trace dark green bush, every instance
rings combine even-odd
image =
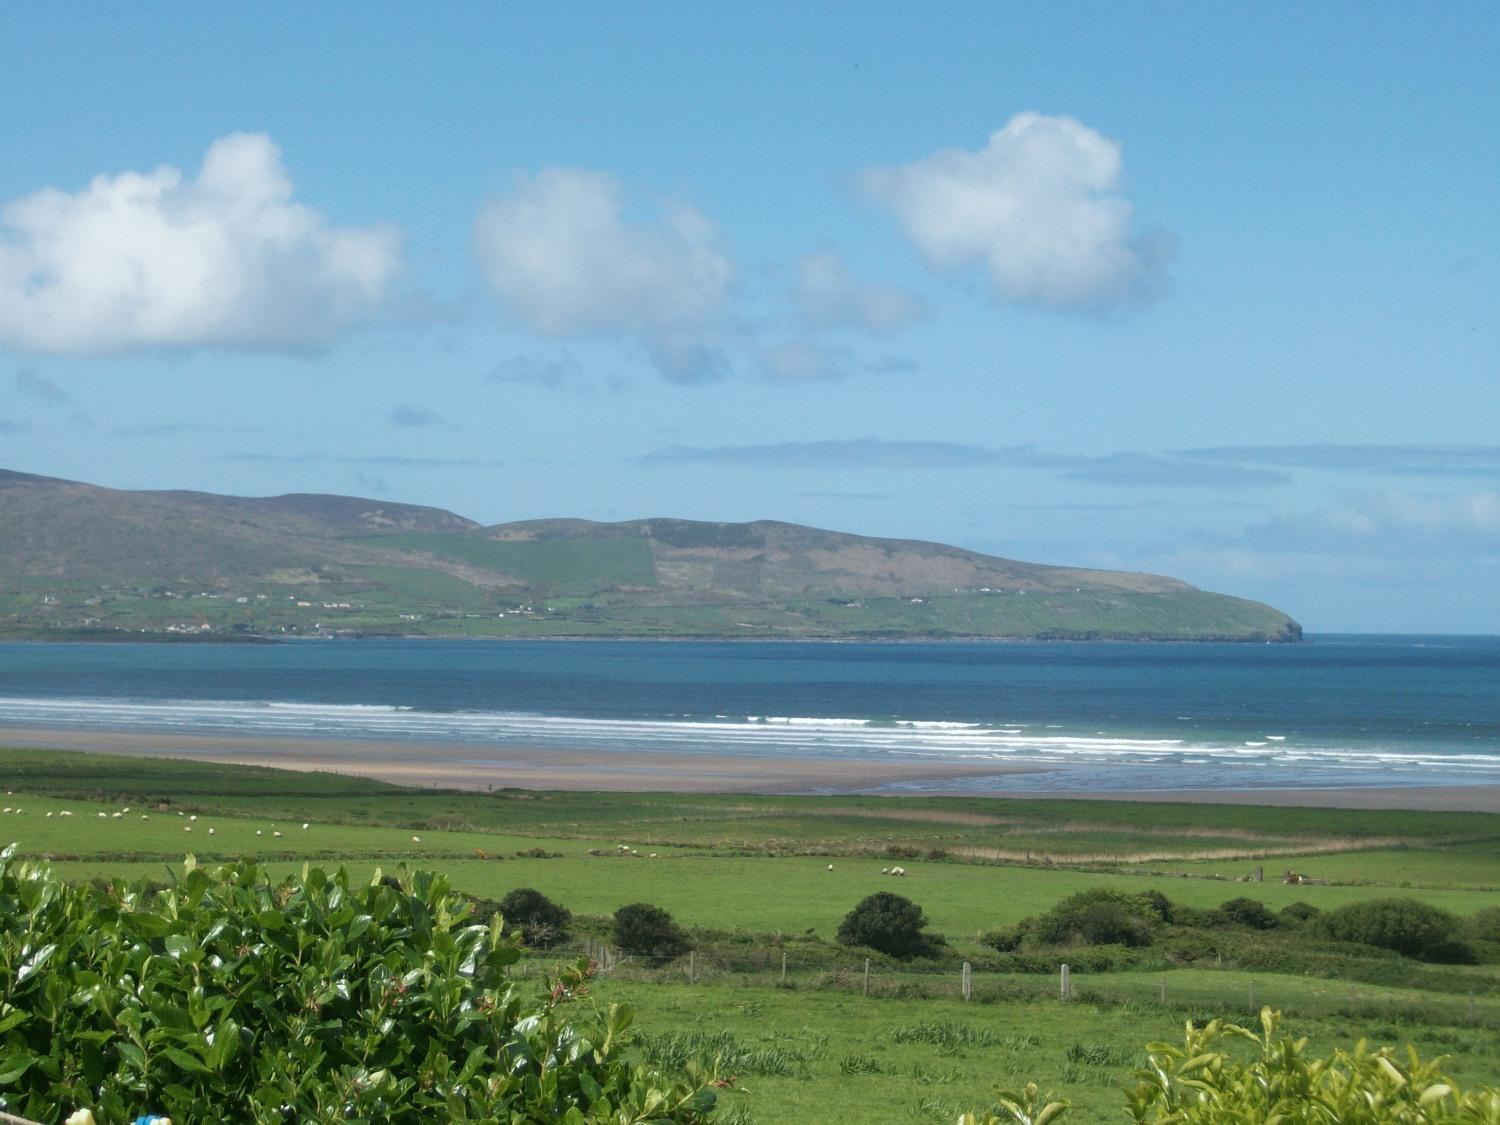
[[[1500,906],[1483,908],[1469,916],[1464,923],[1465,936],[1473,940],[1495,943],[1500,943]]]
[[[1276,916],[1262,902],[1246,897],[1239,897],[1227,901],[1218,907],[1218,913],[1230,924],[1257,930],[1267,930],[1276,928],[1279,924]]]
[[[1458,921],[1453,915],[1416,899],[1406,898],[1387,898],[1348,904],[1324,916],[1321,925],[1327,935],[1341,941],[1355,942],[1392,950],[1407,957],[1428,958],[1458,940]]]
[[[620,1054],[629,1009],[612,1007],[607,1018],[570,1007],[587,977],[583,966],[565,971],[531,997],[508,971],[521,954],[498,920],[476,926],[468,902],[450,893],[446,879],[427,873],[403,874],[394,888],[385,879],[363,884],[314,868],[278,884],[247,861],[207,871],[191,863],[175,885],[152,895],[117,880],[103,889],[62,883],[45,864],[15,863],[8,848],[0,853],[0,956],[5,1002],[0,1019],[0,1109],[51,1122],[88,1107],[102,1123],[128,1121],[144,1110],[188,1122],[375,1121],[413,1125],[432,1121],[593,1122],[625,1120],[704,1121],[714,1102],[705,1074],[682,1086]]]
[[[1279,910],[1277,916],[1283,926],[1301,926],[1313,921],[1322,916],[1323,911],[1314,905],[1299,900]]]
[[[1160,920],[1156,901],[1108,888],[1096,888],[1071,895],[1036,919],[1032,932],[1035,940],[1048,945],[1067,944],[1145,946],[1151,943],[1153,930]]]
[[[529,946],[544,948],[555,944],[566,936],[567,927],[571,919],[571,913],[533,888],[518,888],[509,892],[499,903],[498,910],[509,928],[520,933],[523,941]]]
[[[936,944],[933,936],[923,933],[927,920],[920,907],[908,899],[890,892],[879,892],[862,899],[845,917],[837,930],[837,939],[841,944],[863,946],[900,958],[930,955]]]
[[[614,914],[614,941],[623,951],[658,963],[670,960],[687,951],[690,945],[687,936],[664,909],[651,904],[637,903],[621,907]]]

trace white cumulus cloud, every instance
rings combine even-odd
[[[667,205],[655,219],[640,222],[624,218],[619,180],[606,173],[584,169],[551,167],[518,179],[512,192],[489,199],[475,220],[475,256],[492,290],[508,311],[532,330],[550,336],[617,336],[639,341],[667,377],[686,381],[715,373],[718,363],[717,340],[735,270],[719,228],[698,210],[682,204]]]
[[[795,295],[800,315],[809,326],[820,329],[850,326],[878,333],[891,332],[905,327],[921,318],[925,311],[920,299],[899,288],[863,282],[854,276],[840,256],[830,251],[819,251],[805,256],[798,262]]]
[[[377,311],[400,264],[400,236],[392,226],[337,227],[320,213],[294,200],[294,188],[276,145],[264,134],[233,134],[213,141],[195,178],[174,167],[99,176],[75,194],[49,187],[0,207],[0,342],[34,353],[103,354],[150,348],[215,346],[299,350],[324,346]]]
[[[1166,253],[1162,245],[1133,231],[1132,205],[1121,193],[1123,162],[1120,144],[1072,118],[1028,112],[1017,114],[978,151],[948,148],[906,165],[867,169],[859,180],[867,198],[892,214],[932,269],[948,273],[983,268],[997,300],[1066,310],[1102,310],[1147,296],[1159,283]]]

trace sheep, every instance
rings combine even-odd
[[[192,814],[188,819],[193,822],[196,822],[198,818],[196,814]]]
[[[100,818],[107,818],[107,814],[103,811],[99,811],[96,815]]]
[[[410,842],[420,844],[421,840],[420,836],[413,835]]]
[[[141,820],[145,821],[149,820],[149,815],[145,814],[141,814]]]
[[[305,831],[309,829],[310,825],[307,821],[301,824],[301,829]]]
[[[123,817],[123,813],[117,811],[110,815],[115,819],[120,819]]]
[[[833,871],[835,866],[831,863],[827,865],[827,870],[829,871]]]
[[[189,833],[192,832],[192,828],[190,825],[184,827],[184,831]]]
[[[215,833],[215,829],[212,827],[208,827],[208,835],[213,836]]]
[[[59,816],[66,817],[72,817],[74,814],[69,810],[63,810],[59,812]]]
[[[254,832],[257,837],[264,835],[263,834],[262,830],[258,829]]]
[[[273,838],[279,838],[282,836],[282,832],[278,830],[272,832]]]
[[[890,872],[889,868],[882,868],[881,873],[883,875],[888,875]]]

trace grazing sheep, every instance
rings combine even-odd
[[[59,816],[65,817],[69,817],[73,816],[72,811],[68,810],[63,810],[59,812]]]
[[[833,871],[835,866],[831,863],[827,865],[827,870],[829,871]]]
[[[192,814],[188,819],[193,822],[196,822],[198,818],[196,814]]]
[[[411,842],[416,843],[421,843],[421,838],[415,835],[411,837]]]
[[[117,811],[112,814],[111,815],[113,819],[120,819],[123,817],[123,813]]]
[[[283,835],[281,831],[277,830],[278,831],[273,831],[273,838],[279,838]]]
[[[883,875],[888,875],[890,872],[889,868],[882,868],[881,873]]]
[[[107,813],[101,811],[96,814],[100,818],[107,818]],[[8,809],[4,811],[8,811]]]
[[[189,833],[193,830],[191,826],[185,826],[184,831]]]
[[[310,825],[308,822],[304,822],[300,827],[305,831],[309,829]]]
[[[255,835],[259,837],[263,835],[263,831],[258,829],[255,831]]]
[[[141,814],[141,819],[144,821],[149,820],[149,815],[145,814]]]
[[[212,827],[208,827],[208,834],[211,836],[215,834],[215,829]]]
[[[52,811],[48,811],[46,814],[46,818],[50,818],[54,815]]]

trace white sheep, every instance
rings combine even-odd
[[[308,822],[304,822],[300,827],[305,831],[309,829],[310,825]]]
[[[833,871],[835,866],[831,863],[827,865],[827,870],[829,871]]]
[[[192,827],[190,825],[184,827],[184,831],[189,833],[192,831]]]
[[[279,838],[283,835],[281,831],[277,830],[278,831],[273,831],[273,838]]]
[[[413,835],[411,838],[411,843],[421,843],[421,839],[420,836]]]
[[[254,834],[258,837],[263,835],[262,830],[257,829]]]
[[[212,827],[208,827],[208,835],[213,836],[215,833],[215,829]]]
[[[197,822],[198,818],[196,814],[192,814],[188,819],[193,822]]]

